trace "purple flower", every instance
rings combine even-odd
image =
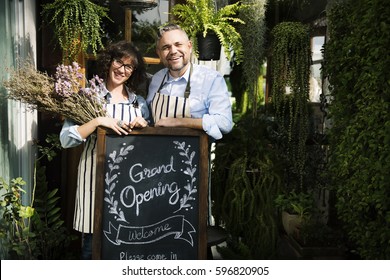
[[[81,88],[81,84],[84,78],[83,74],[81,73],[81,69],[77,62],[73,62],[72,65],[61,65],[57,66],[55,76],[56,80],[55,85],[55,90],[58,95],[65,98],[69,97],[73,94],[77,94]]]

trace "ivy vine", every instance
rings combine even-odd
[[[331,102],[329,108],[332,124],[329,135],[330,145],[329,172],[332,187],[336,193],[336,207],[338,216],[348,236],[352,248],[362,259],[390,259],[390,253],[390,111],[389,52],[390,36],[389,21],[390,11],[388,3],[379,0],[365,1],[361,0],[349,1],[336,1],[327,11],[329,26],[330,40],[325,44],[323,70],[330,83]]]

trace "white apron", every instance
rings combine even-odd
[[[85,143],[84,149],[81,155],[78,168],[77,187],[75,203],[75,211],[73,225],[74,229],[84,233],[93,233],[95,199],[96,179],[97,151],[96,146],[97,138],[95,133],[90,135]],[[130,122],[135,119],[136,116],[142,116],[141,110],[138,106],[137,99],[136,97],[132,103],[128,103],[106,104],[107,113],[112,117],[119,120]]]
[[[159,88],[152,100],[151,105],[152,116],[154,123],[158,122],[162,117],[185,118],[191,118],[190,105],[189,97],[190,93],[190,80],[192,72],[192,63],[191,65],[189,79],[188,78],[186,89],[184,93],[184,97],[165,95],[167,94],[161,94],[160,92],[164,85],[164,81],[168,78],[168,71],[162,80]]]

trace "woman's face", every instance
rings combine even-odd
[[[125,83],[129,78],[132,74],[135,69],[134,65],[132,64],[133,60],[129,57],[123,57],[120,59],[114,59],[111,63],[111,64],[108,77],[111,83],[115,85],[119,85]]]

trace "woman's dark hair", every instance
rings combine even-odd
[[[123,41],[119,41],[119,42],[111,44],[99,53],[97,60],[98,76],[106,81],[108,77],[108,72],[112,62],[114,59],[131,58],[133,66],[135,67],[135,69],[130,77],[126,82],[126,86],[131,90],[135,92],[139,85],[143,83],[147,77],[146,72],[146,68],[145,64],[144,59],[140,51],[131,42]]]

